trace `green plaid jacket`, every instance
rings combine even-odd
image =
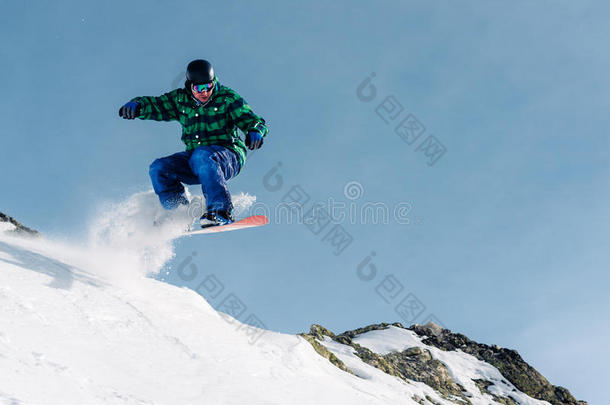
[[[237,92],[217,82],[216,87],[209,101],[204,105],[199,105],[190,92],[186,87],[174,90],[157,97],[136,97],[131,100],[140,103],[141,111],[138,118],[162,121],[179,121],[182,126],[182,140],[186,146],[186,151],[191,150],[203,145],[222,145],[232,150],[238,155],[242,168],[245,162],[247,151],[245,144],[238,132],[238,128],[246,134],[250,131],[259,131],[264,138],[269,131],[263,118],[255,114],[251,108]]]

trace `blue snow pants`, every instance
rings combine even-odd
[[[185,196],[183,183],[188,185],[201,184],[203,193],[206,200],[208,212],[219,211],[232,211],[233,207],[227,185],[227,181],[237,175],[241,168],[237,154],[228,148],[217,145],[199,146],[193,150],[178,153],[157,159],[151,164],[149,172],[154,190],[164,208],[169,210],[175,208],[179,205],[188,203]]]

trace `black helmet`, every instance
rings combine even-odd
[[[186,74],[186,78],[190,83],[197,84],[201,84],[213,82],[215,78],[214,70],[212,66],[208,61],[202,59],[198,59],[190,62],[187,67]]]

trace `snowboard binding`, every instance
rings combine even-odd
[[[207,212],[200,218],[200,222],[201,228],[206,228],[216,226],[228,225],[234,222],[234,218],[230,212],[226,211],[218,211],[214,212]]]

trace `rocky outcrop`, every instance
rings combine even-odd
[[[399,353],[392,353],[381,355],[372,352],[372,351],[357,344],[351,344],[355,348],[358,356],[366,363],[381,369],[387,373],[398,377],[406,381],[409,380],[422,382],[433,388],[444,398],[450,401],[462,404],[470,404],[463,387],[454,381],[446,367],[442,362],[433,358],[429,350],[422,349],[418,347],[414,347]]]
[[[496,402],[500,404],[509,405],[519,405],[515,400],[510,397],[501,397],[492,393],[488,388],[494,384],[490,381],[488,381],[481,379],[477,379],[473,380],[481,392],[491,396],[494,400]]]
[[[323,341],[323,336],[327,336],[340,343],[353,347],[357,356],[364,362],[383,371],[388,374],[406,380],[422,382],[433,388],[444,398],[450,401],[461,404],[471,404],[464,394],[464,389],[452,379],[444,363],[432,358],[431,352],[415,347],[400,353],[393,353],[382,355],[375,353],[351,340],[357,335],[374,330],[387,329],[390,324],[383,323],[368,326],[336,335],[320,325],[312,325],[309,334],[300,334],[306,338],[320,354],[319,346],[323,346],[315,340]],[[395,323],[394,326],[402,327],[401,323]],[[333,364],[341,360],[336,359]],[[341,366],[345,367],[342,361]],[[328,358],[326,354],[322,355]]]
[[[554,405],[586,405],[585,401],[576,400],[566,388],[552,385],[546,378],[521,358],[517,351],[500,347],[496,345],[491,346],[474,342],[462,334],[454,333],[447,329],[442,329],[438,325],[431,323],[424,325],[414,325],[408,328],[420,336],[426,337],[422,342],[446,351],[450,351],[458,349],[492,365],[498,369],[505,378],[521,391],[534,398],[547,401]]]
[[[326,329],[319,325],[314,324],[310,328],[310,334],[300,333],[299,335],[306,339],[313,347],[315,351],[323,357],[327,359],[341,370],[351,373],[351,371],[346,367],[344,363],[340,360],[324,346],[317,341],[322,340],[324,335],[334,338],[334,334]]]
[[[507,381],[511,382],[516,388],[533,398],[547,401],[554,405],[588,405],[585,401],[577,401],[566,388],[552,385],[539,373],[522,359],[516,351],[477,343],[460,334],[456,334],[431,322],[425,325],[416,325],[406,328],[399,323],[380,323],[349,331],[336,335],[320,325],[312,325],[309,334],[303,334],[318,352],[342,369],[346,370],[346,366],[320,343],[327,336],[337,342],[353,347],[356,355],[364,362],[400,379],[422,382],[431,387],[444,398],[455,403],[470,404],[466,390],[452,379],[445,365],[441,361],[434,359],[429,350],[419,347],[413,347],[398,353],[394,352],[383,355],[378,354],[352,341],[356,336],[370,331],[387,329],[390,325],[410,330],[423,338],[422,343],[447,351],[460,350],[496,367]],[[516,405],[515,400],[509,396],[501,397],[490,392],[487,388],[494,383],[484,380],[473,380],[481,393],[490,395],[497,404]],[[413,398],[417,402],[424,403],[422,398]]]
[[[1,212],[0,213],[0,224],[4,223],[11,226],[4,231],[24,236],[40,236],[39,232],[23,225],[13,218]]]

